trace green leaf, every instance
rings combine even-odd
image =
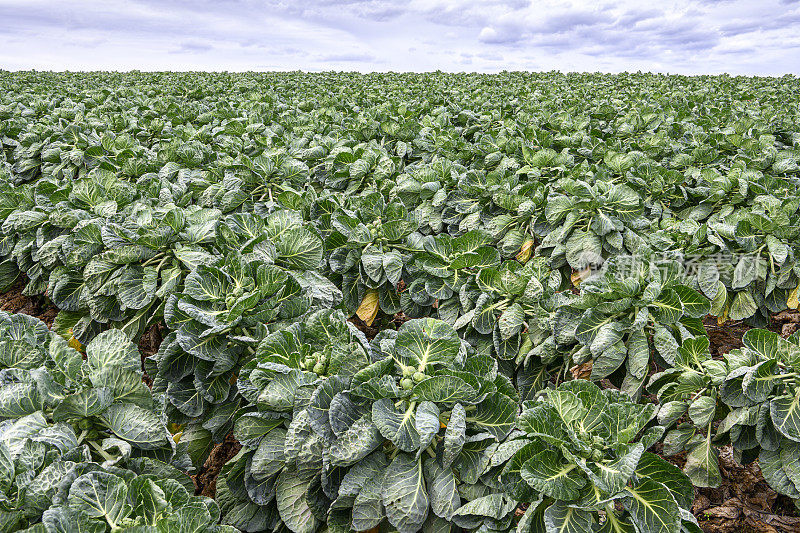
[[[357,531],[365,531],[377,527],[379,523],[383,520],[385,513],[382,500],[383,476],[385,469],[381,468],[379,472],[374,474],[366,480],[361,490],[356,494],[352,509],[352,528]]]
[[[345,432],[338,435],[336,441],[331,444],[329,450],[331,464],[335,466],[348,466],[358,462],[380,446],[384,442],[379,431],[373,422],[371,415],[367,413],[350,425]]]
[[[665,361],[671,365],[674,364],[678,355],[678,343],[670,330],[666,327],[658,323],[656,323],[654,327],[655,331],[653,338],[653,343],[658,353]]]
[[[449,403],[462,402],[468,404],[474,403],[480,399],[479,393],[469,384],[457,376],[445,375],[437,375],[424,380],[413,387],[412,392],[412,396],[421,400],[430,401],[436,403]]]
[[[140,476],[129,482],[129,496],[134,504],[134,510],[135,515],[143,517],[147,524],[154,525],[159,514],[166,510],[168,505],[164,491],[159,487],[155,481],[147,476]]]
[[[132,509],[126,502],[128,495],[128,488],[124,480],[110,473],[99,471],[93,471],[78,477],[71,485],[69,490],[68,501],[71,508],[77,511],[83,511],[93,518],[103,518],[113,527],[121,523],[123,519],[131,513]]]
[[[292,228],[284,231],[279,239],[276,243],[276,248],[278,252],[280,261],[291,268],[302,270],[309,270],[318,268],[322,260],[323,250],[322,242],[320,238],[309,230],[305,228]]]
[[[646,531],[650,533],[679,533],[681,524],[679,508],[667,487],[660,483],[651,479],[646,479],[635,486],[626,488],[626,492],[629,496],[623,499],[623,504],[630,514],[632,519],[639,531]]]
[[[286,435],[286,431],[282,428],[278,427],[266,434],[260,441],[251,459],[250,472],[254,479],[258,480],[262,480],[272,476],[278,473],[284,468],[285,462],[284,448]]]
[[[585,486],[587,481],[577,465],[563,462],[563,458],[556,452],[551,450],[543,450],[524,463],[521,469],[521,476],[529,485],[539,492],[558,500],[574,500],[580,496],[580,489]]]
[[[691,402],[688,408],[689,417],[696,426],[701,427],[706,427],[713,421],[716,409],[716,402],[714,398],[707,396],[700,396],[700,397]]]
[[[672,289],[668,289],[660,293],[658,298],[649,305],[651,311],[656,319],[663,324],[673,324],[678,321],[684,312],[681,300],[677,291]]]
[[[725,306],[728,299],[727,290],[723,282],[721,281],[716,281],[717,286],[715,294],[711,302],[710,314],[717,316],[722,316],[723,311],[725,310]]]
[[[100,334],[89,343],[86,348],[86,360],[91,371],[97,372],[108,366],[119,366],[126,369],[135,370],[141,370],[141,356],[136,345],[129,340],[121,330],[111,329]]]
[[[319,520],[313,515],[306,498],[311,480],[303,478],[295,471],[283,469],[276,480],[276,499],[277,509],[281,519],[289,530],[295,533],[315,533],[320,524]]]
[[[784,446],[785,450],[790,453],[794,452],[791,457],[787,457],[788,461],[784,461],[784,450],[770,450],[762,449],[758,457],[759,465],[765,480],[775,490],[792,498],[800,498],[800,473],[797,466],[797,454],[798,450],[796,446]]]
[[[435,458],[429,457],[425,459],[424,467],[425,477],[429,493],[431,509],[436,515],[450,521],[455,512],[461,505],[461,497],[458,491],[458,484],[454,475],[450,468],[443,468]]]
[[[108,529],[107,524],[101,521],[95,520],[91,520],[88,513],[84,510],[76,509],[66,506],[50,508],[42,514],[42,523],[45,525],[47,533],[105,533]]]
[[[416,428],[416,403],[411,403],[399,412],[396,408],[392,399],[385,398],[372,403],[372,419],[384,438],[388,439],[400,449],[407,452],[416,452],[420,446],[420,436]]]
[[[41,347],[23,340],[7,339],[2,339],[0,342],[0,367],[7,368],[32,369],[41,366],[45,361],[47,357],[47,352]]]
[[[497,440],[501,440],[505,439],[514,427],[516,421],[517,409],[517,405],[515,401],[503,394],[496,392],[487,396],[466,419],[471,425],[481,430],[492,434]]]
[[[596,469],[589,468],[587,474],[591,472],[596,484],[609,494],[615,494],[621,491],[629,481],[637,466],[644,451],[644,447],[640,442],[632,445],[620,446],[617,454],[617,458],[611,461],[605,461],[596,463]]]
[[[442,464],[446,469],[452,464],[459,455],[466,441],[466,413],[465,409],[460,403],[456,403],[452,408],[448,424],[445,429],[445,433],[442,443]]]
[[[133,404],[120,404],[112,404],[100,417],[103,422],[117,437],[130,443],[135,447],[145,450],[153,450],[168,444],[168,433],[160,418],[153,411],[145,409]]]
[[[599,237],[592,232],[580,230],[577,230],[572,232],[566,243],[566,257],[567,261],[572,268],[576,270],[581,270],[590,265],[602,264],[602,243]]]
[[[788,439],[796,442],[800,442],[800,389],[794,391],[794,395],[782,396],[774,398],[770,401],[770,414],[774,425],[777,430]]]
[[[400,452],[393,460],[387,469],[382,492],[383,502],[386,509],[386,515],[390,523],[396,528],[399,533],[415,533],[420,529],[428,514],[430,500],[426,489],[421,460]]]
[[[83,390],[66,396],[56,407],[53,413],[53,421],[63,421],[75,418],[86,418],[97,415],[110,406],[114,398],[111,390],[107,388],[94,388]]]
[[[460,347],[460,341],[456,332],[451,326],[442,321],[429,318],[411,320],[403,324],[398,332],[395,345],[395,350],[403,363],[416,367],[421,373],[430,365],[443,364],[447,365],[452,363],[458,355]]]
[[[563,502],[557,502],[550,505],[544,512],[544,521],[547,533],[591,533],[595,522],[593,512],[570,506]]]
[[[732,320],[743,320],[753,315],[759,309],[752,295],[746,290],[735,293],[736,295],[730,307],[729,314],[729,318]]]
[[[499,318],[498,323],[500,333],[503,340],[507,340],[521,331],[524,324],[524,313],[522,308],[519,304],[515,303],[503,311]]]
[[[779,377],[776,373],[777,369],[777,360],[771,359],[762,362],[751,368],[745,375],[742,382],[743,391],[748,398],[756,403],[760,403],[768,401]]]
[[[711,442],[710,431],[706,436],[688,452],[684,468],[684,472],[696,487],[718,487],[722,480],[719,469],[718,460],[718,452]]]
[[[703,318],[711,311],[711,302],[701,294],[693,289],[684,285],[674,285],[672,288],[679,297],[683,308],[683,313],[687,316],[694,318]]]
[[[690,509],[694,497],[694,489],[692,484],[688,478],[682,473],[680,469],[653,453],[645,452],[641,457],[635,471],[637,476],[641,479],[652,479],[668,487],[680,508]]]
[[[420,446],[418,452],[418,456],[422,454],[425,449],[432,443],[434,438],[440,429],[440,411],[434,402],[424,401],[418,405],[416,412],[416,429],[420,436]]]

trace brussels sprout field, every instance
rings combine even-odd
[[[53,326],[22,313],[0,313],[0,531],[261,532],[697,533],[749,526],[768,531],[800,531],[800,313],[800,85],[795,78],[533,73],[468,74],[240,73],[0,73],[0,290],[47,309]],[[753,472],[768,504],[756,513],[736,489],[731,468]],[[730,345],[719,344],[714,335],[738,330]],[[219,457],[210,488],[200,484]],[[722,508],[734,510],[731,520],[716,520]]]

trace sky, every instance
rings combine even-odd
[[[695,74],[775,75],[800,74],[800,0],[621,0],[615,1],[489,0],[62,0],[0,0],[0,70],[161,70],[264,71],[271,70],[424,71],[428,70],[494,72],[503,70],[620,72],[643,71]]]

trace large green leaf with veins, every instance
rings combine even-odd
[[[382,494],[388,520],[395,527],[399,533],[413,533],[419,530],[428,515],[430,500],[423,473],[422,460],[402,453],[396,456],[387,469]]]
[[[458,355],[460,347],[460,341],[455,331],[447,324],[441,321],[426,318],[413,320],[406,322],[398,333],[395,346],[397,354],[403,363],[414,366],[423,371],[430,366],[452,364]]]

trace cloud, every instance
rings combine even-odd
[[[191,41],[180,43],[179,48],[173,52],[178,53],[201,53],[209,51],[213,49],[213,46],[210,44],[205,42]]]
[[[524,69],[605,71],[642,70],[686,73],[781,74],[800,70],[800,0],[670,0],[649,5],[633,0],[595,2],[591,0],[395,0],[132,0],[103,3],[87,0],[57,3],[47,0],[0,0],[0,66],[13,69],[253,70],[319,70],[332,69],[416,71],[468,69],[483,72]]]
[[[482,29],[479,34],[478,39],[480,42],[492,44],[504,44],[518,42],[521,38],[520,34],[507,28],[499,30],[491,26],[487,26]]]

